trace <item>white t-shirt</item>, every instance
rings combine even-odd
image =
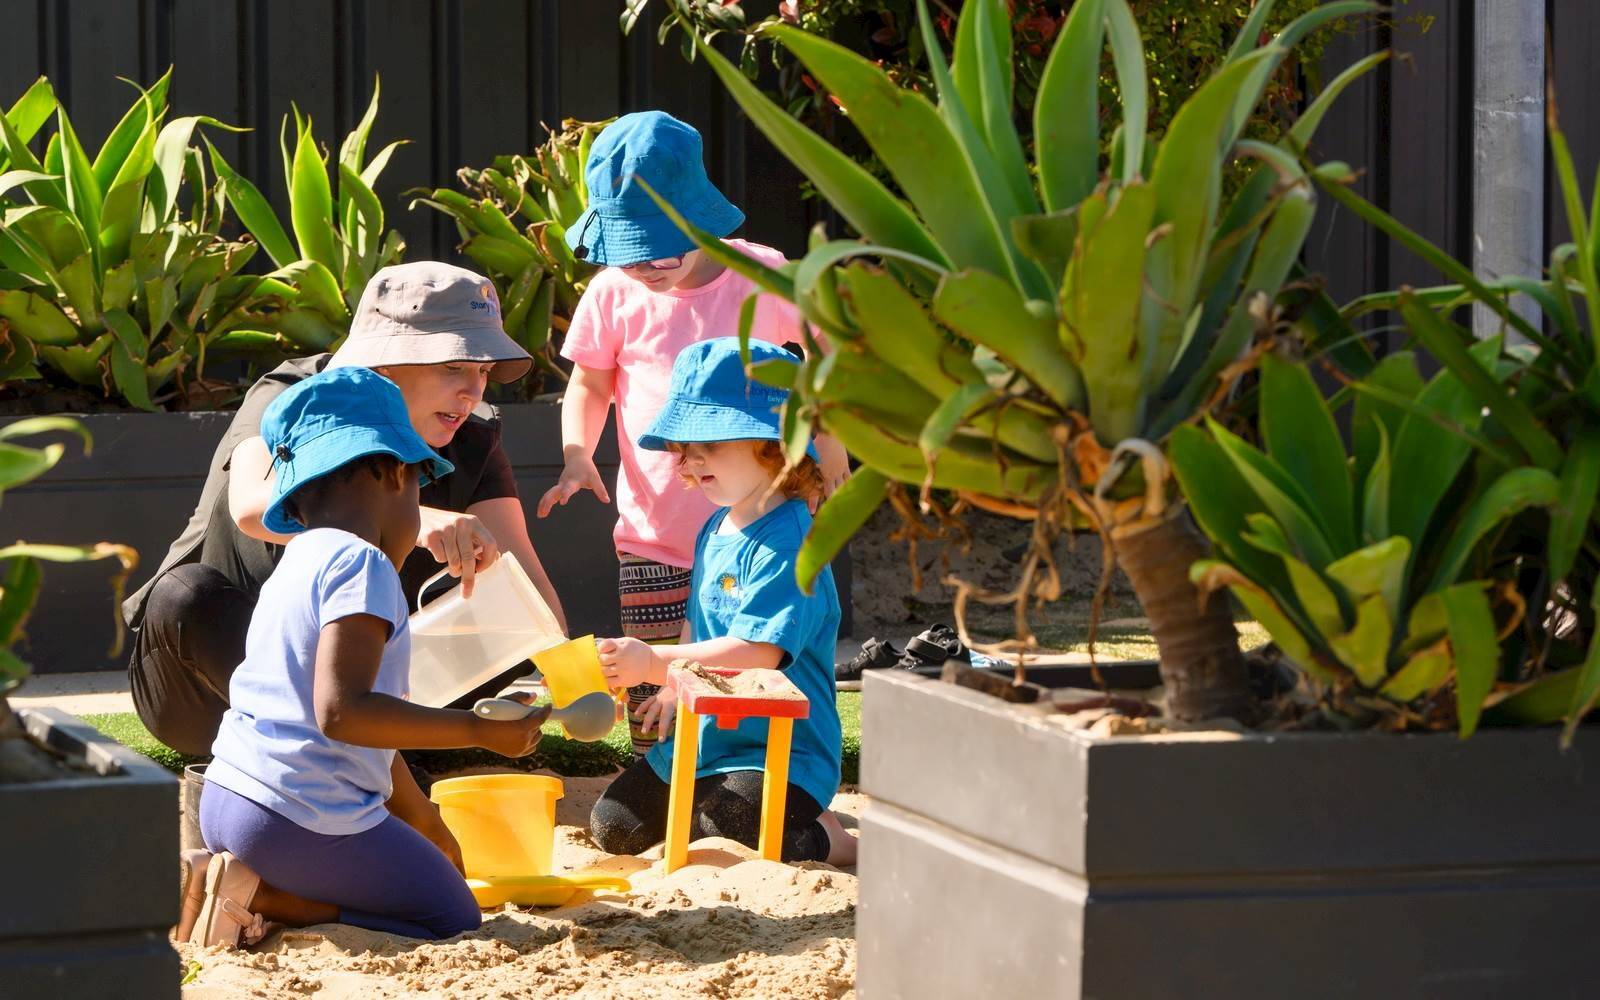
[[[327,738],[317,724],[313,699],[315,658],[321,629],[333,621],[362,613],[386,620],[391,626],[373,691],[403,698],[409,694],[410,639],[406,605],[398,573],[382,551],[351,533],[335,529],[315,529],[293,537],[262,590],[248,629],[245,659],[232,676],[229,693],[230,708],[223,717],[206,778],[314,832],[331,835],[357,834],[380,824],[387,815],[385,804],[392,792],[391,766],[395,750],[354,746]]]

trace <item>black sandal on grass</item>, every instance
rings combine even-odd
[[[848,661],[835,665],[836,690],[854,691],[859,690],[864,671],[868,669],[878,669],[898,666],[905,655],[890,642],[873,637],[865,640],[859,652]]]

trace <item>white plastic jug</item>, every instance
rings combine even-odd
[[[513,556],[504,553],[491,567],[477,574],[472,597],[463,598],[459,585],[410,616],[412,650],[410,678],[412,702],[429,707],[444,707],[537,652],[565,641],[565,636],[551,611]],[[422,593],[449,571],[443,571],[426,581],[418,595],[419,604]]]

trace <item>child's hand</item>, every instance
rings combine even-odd
[[[828,435],[818,434],[814,440],[820,461],[819,465],[823,480],[823,500],[832,495],[850,477],[849,459],[848,454],[842,445],[834,438]],[[821,501],[812,501],[810,505],[813,515]]]
[[[597,642],[597,651],[608,685],[614,689],[632,687],[647,682],[654,655],[649,645],[637,639],[629,638],[602,639]]]
[[[435,808],[431,822],[425,822],[416,829],[441,850],[459,873],[465,876],[464,861],[459,844]]]
[[[497,721],[474,716],[479,725],[477,745],[506,757],[522,757],[532,752],[539,744],[542,736],[541,727],[548,719],[553,709],[547,703],[523,719],[512,721]],[[523,691],[503,696],[527,704],[531,703],[532,696]]]
[[[658,730],[658,738],[662,740],[668,739],[675,724],[678,698],[675,686],[667,684],[642,704],[640,718],[642,733],[648,734],[653,726]]]
[[[610,498],[598,469],[590,457],[574,454],[568,457],[557,483],[546,492],[541,499],[537,511],[537,516],[544,519],[556,504],[564,505],[581,490],[588,489],[593,491],[601,503],[610,503]]]

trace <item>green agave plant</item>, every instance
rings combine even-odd
[[[381,81],[375,79],[373,94],[360,122],[343,140],[336,163],[332,165],[312,132],[312,120],[293,107],[280,128],[280,150],[290,205],[290,226],[287,230],[258,188],[228,164],[216,147],[207,140],[212,166],[238,219],[277,267],[260,285],[260,291],[276,300],[281,307],[256,317],[258,332],[281,334],[293,347],[307,351],[332,351],[347,333],[352,313],[369,279],[378,269],[400,261],[406,247],[398,231],[386,230],[384,208],[372,189],[395,151],[410,140],[396,140],[368,159],[367,146],[379,107]],[[288,135],[292,119],[295,141],[291,151]]]
[[[180,373],[191,383],[200,380],[208,352],[229,348],[235,330],[251,321],[251,310],[260,304],[259,279],[239,274],[255,247],[219,236],[223,202],[190,141],[197,127],[230,128],[204,115],[167,119],[170,72],[137,98],[91,161],[46,78],[38,80],[0,120],[0,328],[6,341],[0,376],[8,380],[36,379],[43,369],[148,410]],[[56,124],[41,162],[28,146],[53,117]],[[180,189],[186,182],[193,192],[189,208],[179,204]]]
[[[1586,202],[1551,93],[1548,132],[1561,202],[1573,239],[1552,251],[1548,275],[1479,280],[1467,267],[1349,189],[1348,178],[1329,173],[1318,180],[1333,198],[1433,266],[1453,285],[1370,294],[1344,306],[1323,331],[1331,338],[1351,337],[1350,320],[1376,310],[1399,310],[1408,332],[1466,388],[1473,406],[1489,413],[1484,434],[1472,437],[1479,453],[1502,468],[1520,468],[1553,477],[1559,486],[1547,517],[1519,536],[1509,534],[1500,547],[1505,556],[1521,559],[1523,598],[1530,607],[1518,658],[1507,664],[1489,716],[1509,722],[1540,722],[1565,717],[1567,738],[1600,697],[1600,513],[1595,501],[1600,491],[1600,179]],[[1517,367],[1511,378],[1500,377],[1507,358],[1486,356],[1471,332],[1452,320],[1461,307],[1476,302],[1498,314],[1504,331],[1524,343],[1509,352]],[[1528,321],[1509,306],[1512,294],[1523,295],[1542,310],[1543,324]]]
[[[543,372],[562,375],[554,362],[553,333],[563,333],[595,267],[575,257],[565,243],[565,232],[588,206],[583,167],[594,139],[611,121],[585,122],[569,119],[529,156],[499,156],[489,168],[464,168],[457,173],[466,192],[446,188],[413,191],[412,208],[421,205],[446,213],[455,221],[462,240],[459,249],[483,268],[496,286],[503,305],[505,333],[536,357]]]
[[[1327,694],[1332,710],[1346,717],[1388,716],[1394,723],[1456,724],[1463,737],[1472,734],[1501,669],[1500,635],[1520,623],[1523,601],[1504,597],[1515,564],[1483,541],[1528,507],[1554,508],[1561,493],[1558,479],[1545,469],[1497,461],[1474,450],[1485,417],[1473,389],[1447,367],[1425,383],[1409,351],[1385,357],[1355,388],[1352,421],[1353,454],[1347,455],[1331,410],[1305,368],[1268,356],[1260,369],[1259,431],[1266,450],[1262,452],[1211,420],[1208,433],[1189,425],[1173,433],[1169,453],[1191,509],[1222,558],[1195,562],[1190,576],[1205,592],[1227,587],[1269,632],[1284,656]],[[1497,387],[1517,370],[1497,337],[1472,346],[1468,353]]]
[[[1222,394],[1257,333],[1276,325],[1278,293],[1291,277],[1314,212],[1314,189],[1296,156],[1337,94],[1382,56],[1368,58],[1331,82],[1278,148],[1239,138],[1264,87],[1294,44],[1321,23],[1372,9],[1362,2],[1329,3],[1293,21],[1266,46],[1256,46],[1273,0],[1256,3],[1221,68],[1184,101],[1159,139],[1146,133],[1148,85],[1140,35],[1128,0],[1077,0],[1059,32],[1037,88],[1031,151],[1015,129],[1010,26],[1001,0],[970,0],[961,8],[952,66],[946,67],[925,4],[918,5],[935,95],[898,87],[879,67],[842,47],[784,24],[766,28],[837,102],[907,197],[905,202],[829,142],[795,122],[707,44],[699,50],[749,117],[862,235],[862,240],[816,240],[805,258],[778,271],[759,267],[681,222],[702,248],[794,302],[832,344],[795,376],[787,422],[792,455],[815,423],[837,437],[864,466],[821,510],[802,558],[802,575],[815,574],[876,508],[894,481],[951,491],[977,506],[1052,523],[1087,522],[1107,536],[1144,606],[1159,644],[1169,712],[1180,719],[1250,713],[1245,671],[1226,601],[1202,602],[1185,572],[1207,550],[1178,503],[1168,503],[1163,439]],[[1099,73],[1106,46],[1117,76],[1121,116],[1101,114]],[[1236,194],[1225,200],[1223,176],[1242,157],[1260,163]],[[1112,127],[1109,164],[1101,165],[1102,129]],[[1048,579],[1032,595],[1055,596]],[[1046,558],[1036,551],[1024,578]]]

